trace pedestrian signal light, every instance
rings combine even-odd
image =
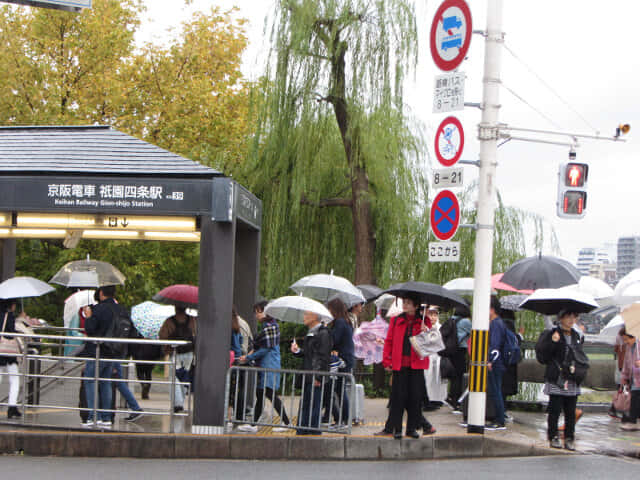
[[[558,182],[557,215],[561,218],[572,218],[576,219],[583,218],[586,212],[587,198],[588,164],[575,162],[575,152],[571,152],[569,162],[564,162],[559,165]]]
[[[568,163],[565,169],[565,186],[572,187],[580,187],[584,186],[587,178],[588,170],[588,165],[581,163]]]

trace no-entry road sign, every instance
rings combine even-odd
[[[462,153],[464,146],[464,131],[461,123],[455,116],[449,116],[441,122],[436,132],[435,139],[435,153],[439,163],[446,167],[451,167],[458,161]]]
[[[464,0],[445,0],[438,9],[432,22],[430,36],[430,48],[433,59],[437,67],[444,71],[450,71],[456,69],[464,59],[470,45],[472,29],[472,22],[470,9]]]
[[[460,219],[460,209],[458,200],[455,194],[449,190],[442,190],[435,198],[431,206],[430,217],[430,226],[432,231],[437,238],[442,241],[448,240],[454,236],[458,228]]]

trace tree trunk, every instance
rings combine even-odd
[[[356,261],[355,280],[355,284],[376,284],[374,267],[375,245],[375,241],[371,208],[371,203],[369,197],[369,182],[366,170],[362,167],[357,166],[353,168],[354,174],[352,181],[352,214],[354,233]]]

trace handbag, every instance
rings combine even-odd
[[[440,331],[436,328],[432,328],[417,335],[410,337],[410,341],[413,348],[416,353],[421,359],[431,354],[434,354],[444,349],[445,347]]]
[[[625,412],[630,411],[631,395],[626,385],[615,392],[613,397],[612,404],[616,411]]]
[[[5,314],[2,329],[0,336],[0,353],[20,355],[22,351],[21,345],[17,338],[8,339],[4,336],[6,325],[7,320],[8,312],[5,312]]]

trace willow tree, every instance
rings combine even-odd
[[[421,183],[414,175],[413,163],[421,150],[418,137],[413,134],[403,108],[403,80],[416,62],[417,35],[412,1],[398,0],[280,0],[274,17],[272,54],[259,101],[258,121],[247,180],[265,203],[265,246],[263,250],[267,295],[310,270],[330,269],[355,279],[355,283],[375,283],[381,264],[376,260],[383,257],[398,232],[395,214],[404,219],[413,215]]]

